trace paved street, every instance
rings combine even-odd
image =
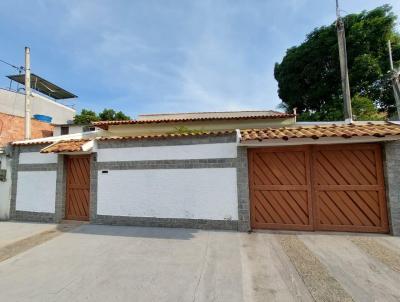
[[[0,248],[36,234],[41,232],[48,231],[54,229],[57,225],[39,223],[35,223],[6,221],[0,221]]]
[[[303,301],[400,301],[400,238],[383,235],[361,235],[328,233],[260,232],[249,234],[232,232],[173,229],[83,225],[72,230],[38,241],[37,245],[21,251],[0,263],[0,291],[5,301]],[[0,222],[1,242],[8,240],[6,234],[14,234],[18,223]],[[35,225],[36,233],[35,238],[39,237],[55,225]],[[26,236],[33,236],[33,228]],[[22,230],[27,224],[21,224]]]

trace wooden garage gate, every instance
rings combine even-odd
[[[349,145],[330,145],[249,149],[249,172],[251,207],[251,222],[253,228],[272,229],[349,231],[370,232],[376,232],[383,233],[388,232],[387,211],[386,206],[381,153],[381,148],[379,144],[353,144]]]

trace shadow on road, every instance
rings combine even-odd
[[[75,233],[91,235],[116,236],[128,237],[151,238],[165,239],[188,240],[194,238],[194,234],[199,231],[194,229],[170,228],[144,227],[124,226],[97,225],[91,224],[85,224],[70,231],[70,233]],[[62,224],[58,226],[62,229]]]

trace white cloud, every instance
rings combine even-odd
[[[13,37],[23,43],[26,36],[38,43],[43,49],[33,48],[35,64],[50,65],[48,57],[55,56],[62,58],[56,65],[46,67],[64,71],[56,76],[70,79],[77,86],[70,89],[80,95],[83,105],[98,109],[111,105],[116,108],[125,110],[131,114],[142,112],[160,111],[223,110],[276,108],[280,101],[277,95],[277,85],[273,75],[274,63],[282,58],[286,49],[303,41],[307,33],[317,26],[324,25],[333,21],[335,12],[334,2],[317,0],[247,1],[183,1],[179,0],[163,1],[109,1],[61,0],[56,2],[45,0],[27,2],[14,0],[0,10],[0,24],[4,33],[14,31]],[[387,2],[386,0],[360,0],[346,1],[342,0],[341,4],[344,10],[351,12],[369,9]],[[17,24],[11,28],[6,27],[11,23],[4,12],[11,10],[11,15],[19,14],[28,16],[25,26]],[[400,2],[392,0],[395,11],[400,12]],[[44,58],[38,58],[40,50]],[[26,27],[31,31],[27,36]]]

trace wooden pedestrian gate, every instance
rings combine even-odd
[[[89,210],[90,188],[90,156],[71,156],[67,158],[67,174],[66,197],[66,219],[77,220],[89,220]]]
[[[253,228],[276,229],[307,230],[355,231],[366,232],[388,232],[387,214],[380,144],[352,144],[350,145],[330,145],[249,149],[249,173],[251,208],[251,223]]]

